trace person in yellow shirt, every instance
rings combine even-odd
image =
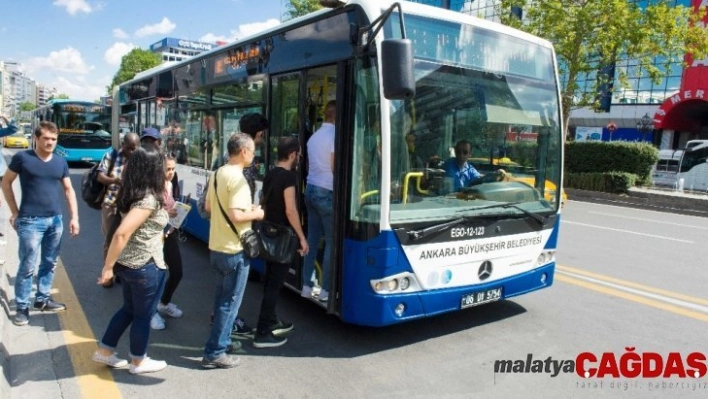
[[[230,368],[239,364],[239,358],[226,354],[231,341],[231,330],[242,300],[246,285],[250,267],[250,260],[245,256],[239,235],[250,229],[252,221],[263,219],[264,213],[260,206],[252,205],[250,188],[243,174],[244,168],[252,164],[255,154],[255,144],[250,135],[237,133],[230,137],[227,144],[228,156],[228,163],[217,170],[212,177],[204,208],[211,214],[209,246],[211,264],[221,276],[217,284],[213,311],[214,319],[209,337],[205,345],[202,366],[206,368]]]

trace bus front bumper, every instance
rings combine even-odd
[[[344,300],[341,316],[345,321],[356,324],[372,326],[383,326],[465,309],[488,303],[513,297],[552,286],[555,267],[555,263],[551,263],[544,266],[508,278],[474,286],[470,286],[397,294],[379,295],[372,292],[360,295],[353,301],[357,306],[346,306],[348,301]]]

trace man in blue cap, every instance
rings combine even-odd
[[[141,134],[140,139],[142,145],[153,145],[159,149],[161,144],[161,136],[158,130],[152,127],[149,127],[142,130]]]

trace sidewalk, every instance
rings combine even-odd
[[[8,280],[10,275],[12,275],[16,272],[17,256],[17,250],[8,249],[8,247],[17,249],[17,240],[16,235],[6,232],[5,237],[7,244],[0,247],[0,258],[5,260],[4,264],[0,264],[0,305],[2,305],[3,315],[0,315],[0,367],[3,377],[0,381],[0,399],[5,399],[10,397],[10,389],[11,371],[9,367],[10,353],[9,354],[10,329],[12,328],[11,317],[13,311],[10,307],[11,286]],[[7,223],[7,205],[0,207],[0,223]],[[8,266],[13,262],[15,266],[8,270]],[[13,235],[12,239],[9,235]]]
[[[11,321],[15,311],[14,296],[14,278],[17,272],[18,262],[18,245],[17,234],[9,225],[9,210],[5,203],[4,196],[0,196],[2,203],[0,207],[0,230],[5,235],[6,245],[0,245],[0,257],[6,260],[0,267],[0,301],[3,313],[0,317],[0,369],[2,373],[0,380],[0,399],[19,398],[54,398],[61,397],[64,390],[60,389],[61,379],[56,373],[55,363],[61,359],[62,355],[55,352],[64,345],[58,318],[55,314],[30,314],[30,325],[20,327],[14,326]],[[18,179],[15,183],[15,191],[19,203],[21,193]],[[7,155],[1,147],[2,155]],[[70,388],[67,392],[77,392]]]

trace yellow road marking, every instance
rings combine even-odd
[[[708,321],[708,314],[689,310],[677,306],[625,292],[612,288],[560,274],[556,274],[554,278],[556,280],[575,285],[609,295],[614,296],[639,303],[652,307],[699,320],[704,321]]]
[[[61,326],[63,330],[64,339],[73,367],[77,382],[84,398],[100,398],[104,399],[123,398],[115,383],[110,370],[107,366],[93,362],[91,358],[97,347],[97,341],[80,304],[67,274],[59,258],[55,273],[54,286],[58,292],[54,295],[59,302],[66,303],[67,311],[58,313]]]
[[[689,296],[666,290],[643,285],[629,281],[603,275],[579,269],[561,265],[556,265],[556,269],[563,272],[572,273],[589,277],[599,280],[605,281],[657,294],[676,299],[701,305],[705,305],[708,306],[708,300]]]

